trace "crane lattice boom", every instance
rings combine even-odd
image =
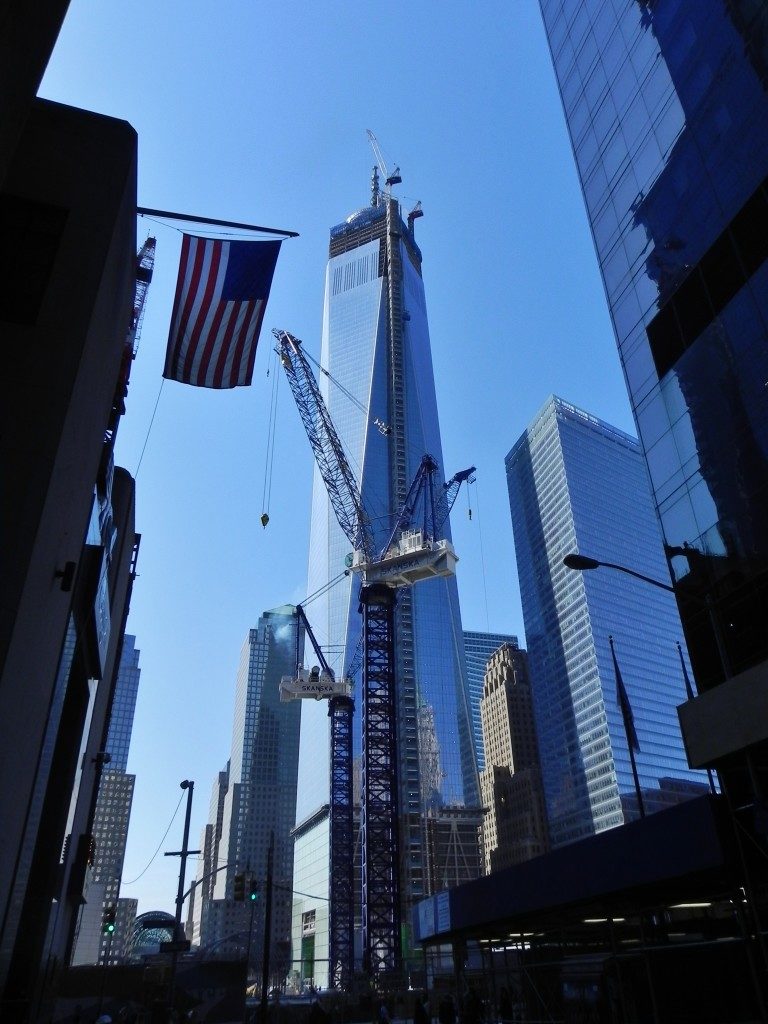
[[[362,551],[369,562],[375,557],[373,537],[357,483],[311,368],[302,350],[301,341],[285,331],[276,329],[272,331],[278,342],[278,350],[301,417],[339,525],[356,551]]]

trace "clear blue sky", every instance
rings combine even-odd
[[[382,4],[349,0],[118,3],[114,0],[73,0],[42,87],[42,96],[129,120],[139,135],[139,205],[296,229],[302,237],[284,243],[265,320],[253,388],[217,393],[166,382],[137,480],[137,524],[142,540],[129,626],[141,651],[141,681],[129,767],[138,776],[124,878],[139,876],[162,839],[187,777],[196,782],[192,838],[206,821],[212,778],[226,763],[230,746],[235,674],[242,641],[263,610],[305,597],[312,462],[285,380],[281,382],[269,527],[261,528],[270,388],[271,326],[288,328],[318,356],[329,227],[368,202],[372,155],[364,129],[375,131],[387,162],[400,164],[404,182],[397,190],[406,210],[421,199],[426,215],[415,225],[421,246],[447,473],[474,463],[478,469],[472,522],[462,495],[452,518],[464,628],[523,633],[502,459],[549,394],[554,392],[631,433],[634,429],[536,0],[423,0]],[[138,238],[157,233],[157,265],[117,452],[119,463],[135,473],[159,388],[180,243],[178,232],[138,220]],[[157,857],[139,881],[121,892],[140,899],[140,910],[172,908],[179,861],[161,855],[181,846],[181,809]]]

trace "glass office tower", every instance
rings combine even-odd
[[[136,637],[126,634],[124,638],[118,677],[110,713],[106,749],[110,754],[109,771],[126,771],[141,672],[139,665],[140,652],[135,647]]]
[[[512,635],[464,630],[463,634],[466,660],[469,699],[476,758],[479,772],[485,768],[484,744],[480,708],[487,665],[490,658],[502,645],[508,644],[515,648],[518,648],[518,638]]]
[[[110,754],[110,760],[100,779],[92,828],[94,846],[89,883],[78,919],[71,960],[72,965],[120,963],[133,919],[125,916],[118,920],[114,935],[108,937],[103,932],[104,911],[109,907],[120,908],[120,890],[135,781],[135,775],[126,773],[141,671],[139,664],[140,652],[135,646],[136,637],[126,634],[123,638],[121,657],[110,713],[105,750]]]
[[[413,218],[403,221],[397,201],[379,193],[375,180],[371,204],[332,229],[326,278],[321,361],[341,388],[320,375],[322,391],[359,483],[378,545],[382,548],[424,453],[435,457],[444,476],[453,475],[443,465],[420,252],[414,238]],[[403,893],[406,903],[428,893],[432,874],[426,860],[425,815],[446,808],[478,808],[479,794],[470,725],[462,628],[455,579],[434,579],[397,592],[396,639]],[[337,673],[355,663],[361,632],[358,577],[345,577],[307,610],[320,643],[334,655]],[[308,590],[311,594],[341,573],[351,545],[338,526],[318,470],[314,470]],[[326,708],[307,706],[303,706],[298,821],[328,801],[328,722]],[[355,752],[360,755],[360,699],[355,712]]]
[[[300,716],[300,701],[280,702],[279,685],[283,675],[295,676],[298,630],[298,650],[303,648],[304,631],[291,604],[263,612],[255,629],[250,629],[242,648],[237,676],[230,762],[214,783],[209,826],[204,829],[201,839],[202,859],[197,872],[202,894],[190,912],[191,933],[199,936],[200,944],[219,955],[243,956],[249,949],[251,965],[261,964],[265,923],[265,900],[259,897],[253,905],[234,899],[234,875],[241,874],[256,878],[261,894],[265,890],[269,845],[274,837],[273,874],[277,893],[285,893],[293,876],[293,840],[290,834],[295,822]],[[274,974],[284,976],[289,970],[291,913],[289,900],[275,897],[272,908],[270,960]]]
[[[628,564],[650,577],[662,579],[667,568],[640,447],[634,438],[553,396],[507,455],[506,467],[542,771],[552,847],[560,846],[638,817],[638,803],[609,645],[611,634],[631,706],[640,749],[636,756],[642,802],[647,813],[707,791],[706,777],[688,768],[675,709],[687,697],[676,642],[681,639],[681,625],[673,595],[611,569],[583,574],[563,567],[564,555],[578,550],[603,561]]]
[[[632,404],[650,475],[699,688],[707,689],[756,665],[764,686],[768,667],[768,406],[765,400],[768,353],[768,7],[752,0],[613,0],[541,0],[542,11]]]

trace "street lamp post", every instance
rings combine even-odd
[[[575,553],[570,553],[563,558],[563,565],[570,569],[583,571],[595,569],[602,567],[611,568],[641,580],[655,587],[674,593],[674,587],[624,566],[613,563],[600,561],[590,557]]]
[[[180,851],[165,852],[165,856],[178,856],[180,860],[180,865],[178,887],[175,910],[175,923],[173,939],[174,947],[171,956],[171,967],[168,988],[168,998],[169,1012],[173,1009],[175,994],[175,986],[178,952],[177,944],[183,932],[181,922],[183,906],[185,896],[184,889],[187,858],[193,855],[199,854],[201,850],[190,850],[188,845],[194,785],[194,781],[185,779],[180,784],[180,788],[187,791],[187,798],[182,847]]]

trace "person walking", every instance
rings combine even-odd
[[[413,1024],[430,1024],[430,1016],[427,1007],[427,995],[421,996],[417,995],[414,1005],[413,1016]]]
[[[456,1008],[452,996],[447,992],[441,999],[438,1006],[438,1016],[439,1024],[456,1024]]]

